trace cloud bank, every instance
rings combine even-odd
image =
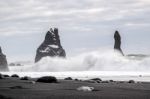
[[[150,15],[148,14],[150,11],[150,2],[147,0],[128,0],[124,1],[116,0],[83,0],[54,0],[25,0],[27,1],[19,0],[1,0],[0,5],[1,6],[0,13],[1,14],[0,19],[1,24],[0,25],[0,35],[5,35],[7,36],[17,34],[26,34],[39,33],[43,30],[48,28],[50,26],[56,26],[60,27],[64,31],[69,31],[68,27],[70,27],[70,31],[77,30],[75,31],[89,32],[94,31],[92,32],[101,31],[100,27],[101,28],[106,28],[106,30],[109,26],[110,28],[114,25],[116,25],[122,27],[129,27],[127,28],[133,27],[137,28],[138,27],[143,27],[143,28],[147,26],[149,27],[149,19]]]

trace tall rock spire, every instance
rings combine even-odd
[[[62,47],[60,41],[59,35],[58,33],[58,29],[56,28],[52,29],[51,27],[50,29],[46,34],[44,42],[41,44],[37,50],[36,56],[35,58],[35,62],[39,62],[37,61],[41,60],[41,58],[48,56],[53,57],[57,57],[55,56],[60,57],[66,57],[66,55],[65,51]]]
[[[114,45],[114,49],[118,51],[123,55],[124,55],[121,48],[121,37],[118,31],[116,31],[114,35],[115,44]]]
[[[8,66],[6,57],[2,52],[1,46],[0,48],[0,71],[8,71]]]

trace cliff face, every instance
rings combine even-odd
[[[47,56],[52,57],[64,57],[65,59],[66,55],[65,50],[63,49],[61,45],[59,36],[58,31],[58,29],[56,28],[52,29],[51,27],[50,29],[46,34],[44,42],[41,44],[37,50],[35,60],[35,62],[39,62],[37,61],[42,60],[40,59]]]
[[[5,56],[2,52],[1,46],[0,49],[0,71],[8,71],[8,66],[7,62],[6,55]]]
[[[124,55],[121,48],[121,37],[118,31],[116,31],[114,35],[115,44],[114,45],[114,49],[118,51],[123,55]]]

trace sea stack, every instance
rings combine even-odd
[[[37,50],[36,54],[35,61],[36,62],[40,61],[43,57],[48,57],[46,56],[53,57],[61,57],[65,58],[66,56],[66,55],[65,51],[61,45],[60,38],[59,39],[58,29],[56,28],[52,29],[51,27],[50,29],[46,34],[44,42],[41,44]]]
[[[6,55],[5,56],[2,52],[1,46],[0,49],[0,71],[8,71],[8,66],[7,62]]]
[[[114,49],[118,51],[124,56],[123,52],[121,48],[121,37],[118,31],[116,31],[114,35],[115,42],[114,47]]]

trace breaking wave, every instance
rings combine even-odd
[[[33,64],[29,66],[23,66],[20,71],[26,71],[43,72],[50,72],[75,71],[150,71],[150,59],[149,57],[145,58],[140,58],[136,56],[129,57],[125,56],[121,56],[119,53],[115,52],[115,54],[113,50],[106,50],[104,51],[100,50],[96,50],[98,51],[94,51],[86,53],[85,53],[72,57],[68,57],[65,59],[56,57],[54,58],[46,57],[44,58],[39,62],[35,64]],[[18,69],[13,69],[13,71],[18,71]]]

